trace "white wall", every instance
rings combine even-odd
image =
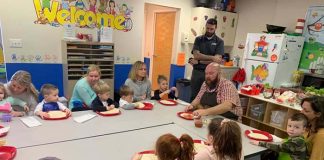
[[[266,30],[266,24],[272,24],[287,27],[285,31],[288,32],[294,32],[298,17],[299,18],[305,18],[306,12],[309,6],[314,5],[324,5],[324,0],[236,0],[236,10],[239,14],[238,23],[235,41],[234,46],[232,51],[232,55],[239,55],[242,57],[243,53],[243,49],[238,49],[238,44],[245,44],[246,37],[247,33],[251,32],[258,33]]]

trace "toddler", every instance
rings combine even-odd
[[[49,118],[49,114],[46,112],[60,110],[66,112],[66,113],[69,117],[71,115],[71,111],[63,104],[59,102],[59,98],[58,95],[59,91],[57,87],[51,84],[43,84],[41,88],[41,93],[44,98],[36,107],[34,113],[44,119],[45,118]]]
[[[178,95],[178,91],[176,87],[170,87],[172,88],[168,89],[168,83],[167,78],[163,75],[159,75],[158,78],[159,89],[155,90],[154,92],[154,96],[151,98],[157,100],[164,99],[162,100],[173,99],[177,99]]]
[[[118,107],[120,106],[116,103],[110,97],[110,88],[108,84],[103,81],[98,81],[93,87],[94,92],[98,95],[97,96],[92,102],[91,107],[93,110],[93,111],[98,112],[108,111]]]

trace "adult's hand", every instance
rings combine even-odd
[[[213,57],[213,61],[220,64],[222,61],[222,56],[220,55],[216,55]]]
[[[195,110],[193,113],[193,114],[195,117],[204,116],[208,115],[205,109],[197,109],[199,110]]]
[[[186,106],[185,111],[186,112],[192,111],[194,108],[194,106],[190,104],[191,105]]]

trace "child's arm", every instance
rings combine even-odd
[[[69,117],[71,115],[71,111],[62,103],[61,102],[57,102],[60,110],[66,112],[66,113]]]
[[[100,100],[97,98],[93,100],[91,106],[94,112],[98,112],[107,111],[107,109],[104,105],[103,107],[102,101],[101,103]]]
[[[8,97],[7,100],[11,105],[13,105],[17,106],[17,105],[23,108],[24,108],[24,109],[27,113],[29,110],[29,106],[28,108],[27,103],[17,98],[12,97]]]
[[[114,108],[119,108],[119,103],[116,102],[110,98],[107,100],[108,106],[113,105],[114,105]]]
[[[169,97],[171,99],[178,99],[178,91],[176,87],[172,87],[170,90],[175,92],[170,92]]]
[[[125,104],[122,106],[121,107],[126,110],[131,110],[136,108],[136,105],[132,103],[128,103],[130,104]]]
[[[305,152],[306,152],[306,145],[305,140],[301,137],[292,137],[294,138],[290,138],[285,142],[281,144],[281,151],[288,153]]]

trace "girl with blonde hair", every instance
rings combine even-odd
[[[129,86],[134,92],[134,100],[135,102],[151,98],[151,83],[147,78],[146,65],[144,62],[140,61],[136,61],[132,66],[131,70],[130,70],[128,78],[125,82],[125,85]]]
[[[19,70],[18,71],[14,73],[9,82],[4,85],[8,96],[10,96],[14,98],[17,98],[27,103],[27,106],[29,107],[28,111],[33,112],[38,102],[38,93],[39,93],[35,87],[32,83],[31,75],[28,71]],[[15,111],[24,111],[23,107],[17,106],[12,106]]]
[[[91,109],[91,104],[92,102],[96,97],[97,96],[92,87],[100,80],[101,75],[101,71],[99,67],[99,66],[92,64],[93,65],[89,65],[87,72],[85,76],[79,80],[77,82],[74,87],[72,95],[70,100],[69,107],[72,111],[76,111],[89,110]]]

